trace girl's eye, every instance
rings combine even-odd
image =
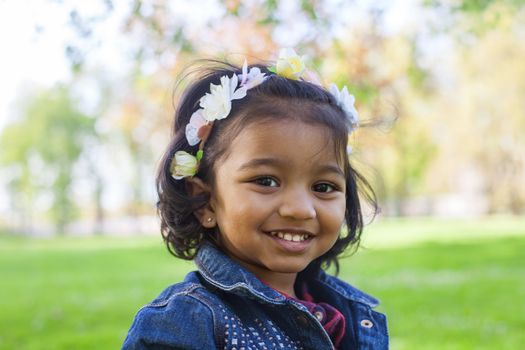
[[[259,185],[267,187],[278,187],[278,184],[273,178],[269,177],[261,177],[256,179],[255,178],[254,182]]]
[[[336,189],[336,187],[335,186],[328,183],[321,183],[313,186],[313,190],[317,192],[329,193],[335,191]]]

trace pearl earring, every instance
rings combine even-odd
[[[212,219],[214,218],[211,217],[207,218],[206,222],[207,221],[209,223],[210,223],[214,220]]]

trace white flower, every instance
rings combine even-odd
[[[266,79],[266,75],[257,67],[253,67],[248,71],[247,61],[245,59],[242,69],[242,73],[239,77],[241,80],[240,85],[248,90],[262,83]]]
[[[340,91],[335,84],[331,84],[330,91],[336,99],[337,103],[346,114],[350,122],[353,127],[357,126],[359,122],[359,116],[357,111],[354,106],[355,101],[355,97],[347,92],[349,91],[345,85],[341,91]]]
[[[281,49],[278,60],[276,66],[276,73],[287,78],[292,79],[298,79],[303,73],[305,69],[305,65],[302,57],[297,55],[297,54],[293,49],[289,48]]]
[[[177,151],[170,165],[170,171],[174,179],[179,180],[185,177],[191,176],[195,175],[198,166],[198,162],[196,157],[184,151]]]
[[[204,119],[211,122],[211,121],[223,119],[227,117],[231,110],[231,100],[240,99],[246,96],[247,89],[244,87],[237,88],[238,82],[238,77],[234,74],[231,79],[227,76],[221,77],[221,85],[210,84],[210,93],[208,93],[200,99],[200,105],[203,110],[202,112]]]

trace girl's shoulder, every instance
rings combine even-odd
[[[203,313],[207,312],[212,314],[216,305],[221,302],[220,298],[210,290],[209,286],[202,282],[202,278],[198,271],[192,271],[186,275],[184,281],[171,285],[165,289],[153,300],[141,308],[138,312],[138,316],[142,313],[150,313],[158,312],[169,315],[171,312],[180,314],[182,310],[188,307],[195,310],[201,308]]]
[[[143,349],[152,344],[160,346],[173,346],[186,349],[200,349],[215,348],[216,341],[213,332],[213,311],[210,307],[210,293],[207,293],[203,285],[199,283],[196,273],[192,272],[186,276],[185,281],[172,285],[164,290],[160,295],[139,310],[134,319],[123,346],[123,349]],[[199,340],[196,344],[195,334],[199,334]]]
[[[163,290],[157,297],[143,307],[141,310],[145,308],[162,308],[167,306],[174,302],[178,302],[181,300],[193,297],[198,291],[200,289],[204,288],[196,275],[196,272],[190,272],[186,277],[184,281],[172,285]]]

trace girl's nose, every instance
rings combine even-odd
[[[316,212],[315,207],[313,201],[308,192],[301,189],[289,189],[283,193],[282,201],[279,208],[279,216],[284,217],[300,220],[304,220],[316,218]]]

